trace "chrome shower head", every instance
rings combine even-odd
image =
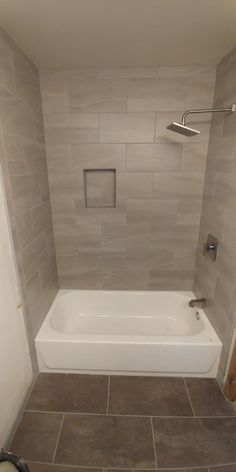
[[[187,126],[186,127],[185,121],[187,116],[191,114],[206,113],[212,113],[219,112],[224,113],[228,112],[228,114],[229,114],[236,111],[236,105],[234,104],[230,106],[232,107],[223,108],[201,109],[189,110],[185,111],[182,117],[182,123],[174,122],[167,126],[167,129],[176,132],[185,136],[190,137],[200,133],[200,131],[194,129]]]
[[[196,130],[185,125],[177,122],[173,122],[166,128],[172,131],[176,132],[185,136],[190,137],[200,133],[200,131]]]

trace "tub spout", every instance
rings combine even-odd
[[[203,298],[195,299],[191,299],[189,302],[189,306],[191,307],[198,306],[202,307],[206,305],[206,298],[202,297]]]

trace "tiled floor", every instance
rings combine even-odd
[[[102,468],[109,472],[117,472],[121,469],[130,471],[138,469],[144,472],[156,470],[187,472],[236,472],[236,413],[232,405],[225,398],[216,380],[212,379],[105,376],[66,374],[41,374],[36,383],[24,414],[12,442],[11,450],[25,458],[32,472],[102,472]]]

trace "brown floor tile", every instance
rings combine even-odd
[[[52,461],[56,445],[61,424],[62,416],[61,414],[51,413],[35,413],[25,412],[15,434],[10,448],[12,452],[22,457],[26,460],[48,462]]]
[[[58,374],[60,373],[50,374],[40,374],[37,380],[26,408],[28,410],[34,410],[64,412],[95,413],[106,413],[108,388],[108,376],[98,375]]]
[[[170,469],[157,469],[157,472],[209,472],[208,469],[209,468],[204,468],[200,467],[202,468],[184,468],[178,469],[174,468]]]
[[[27,462],[28,467],[29,465],[30,472],[103,472],[102,469],[89,468],[73,467],[61,465],[52,465],[40,463]]]
[[[196,467],[236,462],[236,418],[156,418],[153,421],[158,467],[162,468],[173,468]]]
[[[94,467],[123,467],[155,468],[154,452],[153,445],[150,419],[146,418],[117,417],[107,416],[95,416],[65,415],[62,429],[55,460],[56,463]]]
[[[236,416],[236,412],[231,402],[227,401],[218,383],[215,379],[195,378],[186,378],[186,383],[193,407],[196,416]]]
[[[196,472],[208,472],[208,468],[204,468],[200,467],[202,468],[198,468],[190,469],[192,468],[176,469],[153,469],[153,472]],[[106,469],[105,472],[121,472],[121,469]],[[137,469],[122,469],[122,472],[137,472]],[[151,470],[149,469],[139,469],[138,472],[151,472]]]
[[[225,466],[211,467],[209,469],[210,472],[236,472],[236,464],[232,464],[232,465]]]
[[[158,472],[157,469],[138,469],[138,472],[149,472],[153,471],[154,472]],[[105,472],[121,472],[121,469],[109,468],[110,469],[105,469]],[[137,472],[137,469],[133,468],[125,469],[122,468],[122,472]]]
[[[192,410],[186,390],[183,379],[179,378],[153,377],[113,376],[110,380],[109,413],[114,414],[142,415],[159,416],[193,416]]]

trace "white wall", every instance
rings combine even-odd
[[[20,298],[18,289],[16,272],[11,243],[6,210],[2,178],[0,181],[0,447],[3,447],[11,431],[30,385],[32,381],[33,375],[22,310],[20,306]]]

